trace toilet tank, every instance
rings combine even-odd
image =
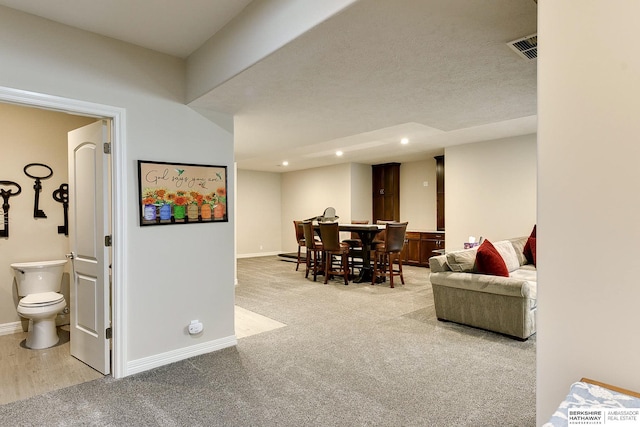
[[[61,284],[64,266],[68,260],[54,260],[50,261],[42,261],[15,263],[11,264],[17,284],[18,296],[25,296],[30,294],[46,292],[59,292],[61,288]]]

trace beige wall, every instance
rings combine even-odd
[[[282,205],[281,196],[281,174],[277,173],[238,170],[237,180],[238,194],[236,223],[237,227],[237,253],[242,257],[269,255],[280,253],[282,245],[281,218]],[[289,238],[295,241],[293,234],[293,225],[291,225]]]
[[[536,135],[470,144],[448,148],[445,155],[446,193],[446,220],[447,246],[451,249],[460,248],[469,235],[482,236],[494,240],[529,234],[536,220]],[[353,219],[371,219],[372,199],[371,165],[345,164],[279,174],[244,171],[238,171],[238,257],[244,257],[297,251],[293,225],[293,219],[304,219],[321,214],[327,206],[334,206],[341,221],[347,222]],[[402,163],[400,169],[400,219],[408,222],[410,230],[436,230],[436,163],[434,158],[420,161]],[[256,215],[260,216],[260,227],[256,227]],[[278,244],[277,232],[280,237],[280,248]],[[281,209],[276,205],[281,200]],[[279,210],[282,217],[276,217]]]
[[[277,174],[273,173],[238,170],[238,257],[270,255],[282,252],[293,252],[297,250],[293,221],[308,218],[322,214],[326,207],[331,206],[335,208],[341,222],[348,222],[353,219],[366,219],[371,221],[371,209],[372,205],[371,190],[372,182],[370,165],[352,163]],[[263,250],[256,250],[254,242],[255,235],[267,243],[263,244]],[[260,217],[258,225],[255,215]],[[280,212],[282,216],[277,216],[276,212]],[[344,237],[348,238],[348,233],[344,233]]]
[[[448,250],[460,249],[469,236],[482,237],[494,241],[512,237],[529,235],[536,221],[536,135],[525,136],[450,147],[445,150],[445,185],[446,191],[445,214],[446,246]]]
[[[372,170],[370,165],[355,163],[351,163],[351,185],[350,189],[351,195],[351,208],[349,220],[367,220],[371,221],[372,217]]]
[[[282,220],[281,224],[282,236],[282,249],[286,252],[296,251],[297,247],[293,225],[294,220],[305,219],[322,214],[328,206],[334,207],[341,222],[350,220],[351,204],[351,167],[349,163],[339,165],[282,173]]]
[[[572,382],[587,377],[633,390],[640,391],[639,353],[640,295],[637,267],[640,256],[640,217],[638,213],[640,146],[637,141],[640,130],[640,57],[631,53],[627,41],[636,38],[640,3],[635,0],[606,1],[588,0],[580,1],[539,1],[538,99],[539,119],[538,291],[537,413],[539,425],[547,421],[567,393]]]
[[[69,252],[68,237],[58,233],[57,227],[64,224],[62,204],[53,200],[52,193],[63,183],[68,183],[67,158],[67,132],[95,121],[94,118],[82,117],[50,111],[0,103],[0,145],[2,154],[0,158],[0,180],[17,182],[22,188],[21,194],[10,198],[9,223],[9,238],[0,238],[0,323],[0,332],[12,333],[17,328],[21,331],[20,318],[16,312],[17,300],[13,272],[9,265],[15,262],[61,259]],[[51,167],[53,174],[50,178],[41,180],[42,189],[39,195],[39,208],[45,212],[48,218],[34,218],[34,180],[25,175],[23,167],[31,163],[42,163]],[[71,301],[68,294],[68,275],[64,275],[63,292],[68,305]],[[48,172],[43,168],[29,168],[28,172],[34,175],[42,175]],[[7,190],[18,191],[13,187],[2,187]],[[71,268],[67,265],[65,270],[69,272]]]
[[[343,164],[334,166],[282,173],[274,173],[243,170],[238,170],[237,254],[238,258],[277,254],[283,252],[293,252],[297,250],[293,221],[303,219],[322,214],[325,208],[329,206],[335,207],[341,222],[347,222],[353,219],[371,219],[371,166],[360,164]]]
[[[126,262],[114,266],[121,278],[119,296],[124,305],[114,325],[115,342],[124,337],[122,344],[115,350],[124,360],[116,369],[117,375],[123,376],[234,344],[234,209],[233,135],[184,104],[185,64],[182,60],[8,9],[0,6],[0,56],[2,60],[0,86],[75,100],[122,108],[126,115],[123,125],[123,139],[117,140],[122,158],[116,158],[124,174],[117,177],[122,188],[121,200],[125,211],[118,215],[120,239],[115,239],[115,248],[124,251]],[[230,219],[227,223],[139,227],[138,190],[136,163],[138,159],[221,165],[227,166]],[[204,331],[197,336],[188,335],[187,326],[194,318],[204,323]]]
[[[400,196],[400,217],[401,221],[408,221],[408,229],[418,231],[431,231],[436,230],[436,163],[434,158],[428,160],[402,163],[400,167],[400,183],[401,187]],[[426,181],[427,186],[423,185]]]

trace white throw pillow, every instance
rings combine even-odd
[[[464,250],[451,252],[446,254],[447,259],[447,263],[452,271],[461,272],[473,272],[475,265],[475,261],[477,250],[475,247],[474,249]]]
[[[508,271],[511,272],[516,270],[520,267],[520,263],[518,257],[514,248],[510,241],[505,240],[494,243],[494,246],[499,253],[502,257],[506,265]]]

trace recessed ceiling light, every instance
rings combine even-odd
[[[340,157],[341,156],[343,155],[343,152],[341,151],[336,151],[336,156]]]
[[[401,142],[401,144],[405,145],[409,143],[409,139],[407,138],[402,138],[400,142]]]
[[[285,161],[282,162],[283,167],[284,166],[288,166],[289,164],[289,162],[285,160]]]

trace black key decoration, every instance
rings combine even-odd
[[[7,190],[4,188],[0,188],[0,195],[3,199],[3,203],[2,207],[4,215],[4,229],[0,231],[0,237],[9,238],[9,211],[10,207],[9,202],[9,198],[15,196],[19,195],[21,193],[21,189],[20,185],[15,182],[11,181],[0,181],[0,186],[13,186],[17,188],[17,192],[14,193],[12,189]]]
[[[52,169],[48,166],[44,164],[40,163],[32,163],[25,166],[23,170],[26,175],[31,178],[35,179],[34,190],[35,190],[34,213],[34,218],[47,218],[46,214],[41,210],[39,208],[39,194],[42,188],[41,181],[43,179],[47,179],[53,175]],[[38,167],[47,168],[50,174],[43,176],[36,176],[31,174],[27,172],[28,168]]]
[[[53,196],[54,200],[58,202],[63,204],[64,216],[64,225],[58,227],[58,233],[68,236],[68,211],[69,201],[68,197],[69,193],[68,192],[69,188],[67,183],[62,183],[58,189],[53,192]]]

